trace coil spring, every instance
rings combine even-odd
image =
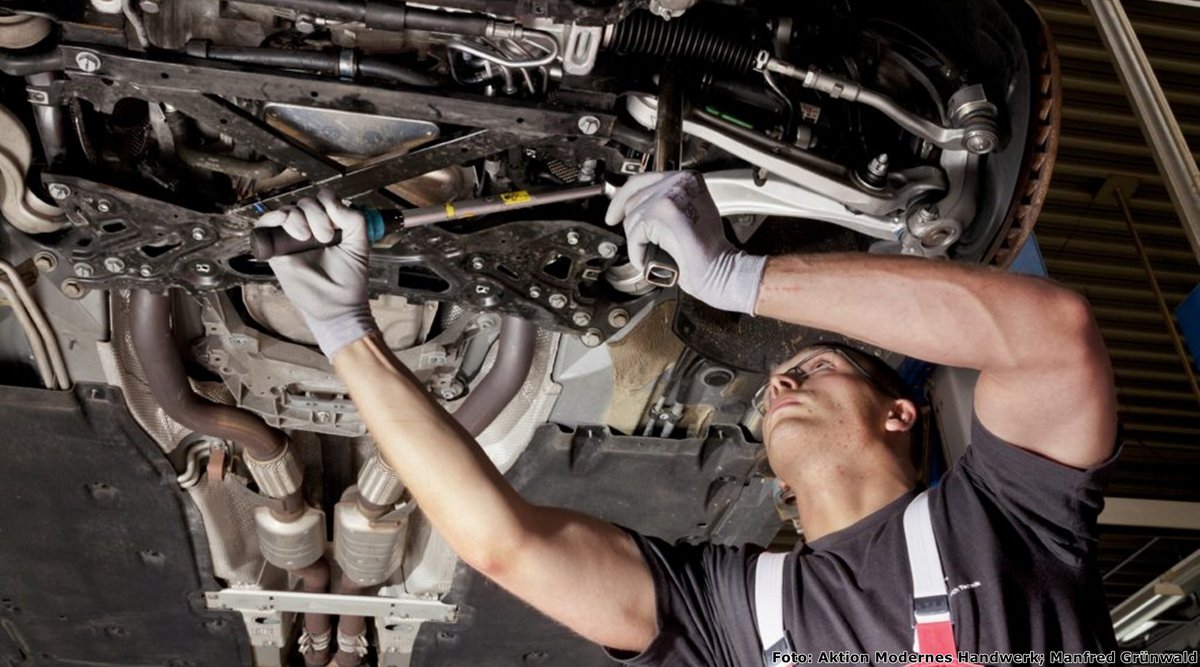
[[[616,26],[613,36],[612,46],[617,53],[675,57],[690,60],[702,60],[716,67],[736,72],[746,72],[752,69],[756,50],[748,38],[744,43],[719,34],[716,28],[690,14],[678,19],[665,21],[646,11],[637,11]]]

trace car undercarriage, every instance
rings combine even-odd
[[[1056,150],[1059,92],[1053,46],[1036,11],[1018,0],[811,3],[673,0],[455,0],[417,5],[377,0],[94,0],[47,2],[0,1],[0,214],[7,300],[0,330],[7,416],[59,443],[95,427],[95,442],[114,442],[111,467],[153,470],[154,499],[181,509],[153,519],[102,479],[80,479],[89,502],[113,502],[120,516],[75,517],[76,540],[55,537],[60,567],[107,521],[178,526],[175,547],[134,549],[139,564],[191,558],[193,584],[174,601],[197,620],[173,638],[129,630],[170,616],[171,600],[135,603],[159,616],[38,631],[60,615],[51,600],[25,616],[29,637],[70,637],[39,654],[32,639],[12,640],[12,654],[80,664],[449,664],[609,664],[608,658],[461,565],[377,454],[355,405],[251,243],[257,217],[325,189],[352,205],[405,221],[379,237],[370,257],[371,306],[388,347],[482,445],[497,468],[531,501],[577,509],[670,540],[768,544],[788,519],[788,499],[762,470],[757,415],[749,401],[770,367],[804,344],[841,337],[828,332],[716,311],[629,263],[622,230],[604,225],[605,191],[638,173],[675,168],[701,171],[733,241],[757,254],[858,251],[1007,266],[1029,234],[1047,188]],[[43,460],[12,467],[11,487],[51,484],[74,453],[55,445]],[[10,602],[41,585],[40,576],[0,586]]]

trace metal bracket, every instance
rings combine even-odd
[[[804,187],[773,175],[760,184],[756,183],[753,169],[736,169],[705,174],[705,182],[722,217],[748,214],[803,218],[833,223],[870,237],[886,240],[897,240],[906,229],[901,215],[879,216],[851,211],[840,203]]]
[[[244,613],[317,613],[335,615],[366,616],[385,619],[389,623],[420,621],[455,623],[458,617],[458,606],[445,604],[435,599],[419,597],[379,597],[299,592],[238,589],[225,589],[204,594],[208,609],[234,611]]]

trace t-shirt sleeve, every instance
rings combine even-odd
[[[1060,560],[1074,564],[1085,558],[1094,550],[1097,538],[1097,519],[1104,506],[1103,493],[1110,471],[1120,451],[1115,451],[1109,459],[1089,469],[1081,470],[1057,462],[1003,440],[983,426],[977,416],[973,416],[971,444],[959,465],[964,477],[986,496],[1022,530],[1028,530]]]
[[[657,633],[649,646],[640,654],[606,649],[611,658],[630,665],[701,665],[713,667],[742,664],[736,659],[737,651],[745,649],[736,646],[752,616],[748,604],[746,579],[748,550],[754,551],[755,547],[728,547],[708,544],[696,545],[672,545],[661,539],[647,536],[625,529],[640,549],[649,567],[654,584],[657,615]]]

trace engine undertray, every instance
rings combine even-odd
[[[251,664],[251,649],[239,615],[205,610],[203,592],[218,589],[207,562],[209,550],[199,515],[175,483],[175,471],[127,411],[119,389],[79,383],[72,393],[0,386],[0,457],[4,462],[0,478],[0,562],[0,665],[151,665],[175,667],[224,667]]]

